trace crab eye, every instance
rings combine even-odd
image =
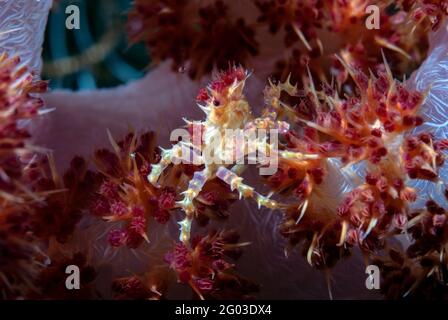
[[[220,105],[220,101],[216,99],[214,99],[213,104],[213,105],[217,107],[218,106]]]

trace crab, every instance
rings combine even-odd
[[[197,98],[198,106],[206,113],[205,121],[194,121],[184,120],[193,130],[193,143],[182,141],[176,144],[170,149],[162,149],[160,162],[152,166],[151,171],[147,178],[151,184],[158,187],[158,181],[164,170],[171,165],[176,165],[180,160],[189,162],[188,155],[195,154],[195,165],[203,165],[204,169],[196,172],[188,185],[188,189],[183,192],[183,199],[175,204],[185,212],[185,218],[179,222],[180,228],[180,240],[185,243],[189,243],[191,226],[195,210],[193,201],[201,191],[206,182],[216,177],[225,182],[232,191],[237,191],[240,198],[253,199],[257,202],[259,208],[264,207],[271,209],[281,209],[282,204],[272,199],[270,194],[266,196],[259,193],[252,187],[244,183],[240,173],[246,166],[239,161],[249,156],[251,164],[266,166],[271,159],[285,158],[300,160],[310,159],[314,156],[298,152],[284,151],[277,151],[273,132],[286,133],[290,125],[283,121],[278,121],[275,109],[264,111],[261,117],[254,118],[250,106],[243,93],[246,80],[250,76],[249,72],[240,67],[230,67],[228,71],[218,74],[215,80],[206,88],[201,90]],[[242,145],[238,139],[222,139],[228,130],[242,130],[244,137]],[[263,134],[256,136],[256,130],[269,130],[269,135]],[[256,149],[262,156],[255,159],[251,156]],[[199,141],[194,135],[198,130],[202,136]],[[212,155],[213,161],[208,161],[206,154]],[[297,89],[291,86],[290,90]]]

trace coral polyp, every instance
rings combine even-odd
[[[97,150],[94,155],[94,160],[97,170],[94,174],[94,185],[95,193],[90,199],[90,210],[92,214],[119,227],[109,230],[108,241],[112,247],[119,247],[125,245],[130,248],[138,248],[144,241],[149,242],[148,233],[149,224],[165,225],[171,220],[174,213],[179,207],[178,202],[182,199],[181,189],[188,184],[188,180],[200,170],[200,166],[189,165],[181,165],[174,168],[167,168],[159,181],[164,187],[158,188],[149,183],[147,176],[158,166],[157,161],[163,161],[160,151],[156,147],[156,140],[154,132],[146,132],[139,136],[131,131],[123,140],[117,142],[109,135],[114,151],[103,149]],[[236,198],[229,189],[216,181],[211,180],[203,189],[194,202],[198,219],[202,224],[206,224],[210,218],[213,219],[225,216],[229,205]]]
[[[94,160],[98,171],[97,176],[97,192],[91,203],[91,209],[92,213],[111,223],[121,224],[123,227],[112,229],[109,233],[108,238],[110,245],[115,247],[126,245],[131,248],[136,248],[145,240],[149,242],[147,234],[148,226],[151,220],[157,223],[165,224],[170,218],[169,210],[173,208],[176,194],[167,187],[159,191],[155,189],[145,181],[145,170],[157,159],[158,154],[154,149],[155,137],[154,133],[149,132],[138,136],[134,133],[130,133],[121,141],[117,142],[109,135],[114,151],[103,149],[95,151]]]
[[[402,1],[398,1],[398,5],[412,17],[418,24],[422,24],[429,27],[434,30],[439,28],[448,15],[448,4],[444,0],[416,1],[404,0]]]
[[[238,258],[241,253],[240,248],[245,243],[238,243],[238,236],[235,232],[229,231],[223,231],[219,232],[213,231],[206,236],[197,236],[192,239],[189,248],[182,242],[176,244],[172,252],[167,253],[165,257],[171,268],[175,270],[177,274],[179,282],[187,284],[193,289],[196,295],[203,299],[204,297],[218,299],[238,299],[249,298],[251,293],[257,291],[258,287],[253,283],[237,275],[234,270],[234,264],[228,261],[228,257]]]
[[[314,255],[326,257],[325,249],[330,253],[340,246],[339,257],[344,252],[343,247],[356,245],[371,253],[383,248],[383,239],[397,230],[405,230],[410,217],[412,204],[416,201],[418,191],[410,186],[410,179],[423,179],[439,184],[439,169],[444,163],[445,140],[434,141],[431,134],[425,133],[414,136],[413,130],[423,124],[425,120],[418,114],[424,100],[424,94],[406,89],[394,79],[386,62],[383,67],[385,71],[376,76],[368,76],[348,65],[342,60],[357,87],[357,94],[341,99],[336,89],[325,86],[325,91],[317,92],[312,85],[304,90],[314,111],[309,119],[294,115],[305,126],[296,132],[290,130],[287,139],[287,147],[299,152],[318,154],[320,164],[301,168],[297,165],[288,164],[281,166],[281,182],[274,176],[267,180],[271,186],[274,182],[275,191],[288,190],[288,194],[300,198],[299,204],[287,210],[286,219],[280,231],[295,244],[300,240],[300,235],[305,236],[314,229],[313,240],[308,243],[307,259],[312,264]],[[355,188],[343,198],[338,199],[339,205],[328,214],[328,205],[324,210],[322,203],[332,204],[329,196],[322,200],[323,186],[328,176],[327,171],[335,166],[341,170],[351,172],[353,165],[364,164],[363,174],[365,181]],[[352,172],[349,178],[357,180],[356,174]],[[341,163],[335,165],[335,158]],[[326,261],[334,261],[327,256]]]
[[[189,75],[193,78],[199,78],[206,74],[211,72],[214,68],[223,69],[228,65],[229,61],[243,63],[258,53],[258,44],[254,38],[254,30],[248,25],[243,17],[239,18],[231,14],[229,6],[223,1],[164,1],[137,0],[129,16],[129,21],[127,27],[132,42],[143,41],[149,48],[151,57],[157,63],[167,59],[172,59],[172,66],[175,71],[188,68]]]
[[[142,275],[138,276],[129,276],[115,279],[112,284],[112,289],[114,293],[114,298],[120,300],[159,300],[164,298],[170,281],[170,277],[167,268],[156,268]]]
[[[446,255],[447,245],[447,213],[446,209],[433,200],[429,200],[424,208],[411,213],[409,217],[410,220],[408,224],[409,232],[412,236],[413,240],[409,247],[405,250],[391,246],[386,256],[375,258],[373,261],[379,265],[384,275],[385,285],[382,289],[387,299],[399,299],[405,297],[411,297],[419,299],[447,299],[446,277],[447,267],[447,259]]]
[[[367,72],[380,66],[382,62],[381,48],[385,51],[388,60],[391,64],[394,76],[409,74],[418,67],[426,57],[429,46],[428,34],[431,29],[437,29],[447,14],[445,1],[401,1],[395,2],[378,0],[340,1],[301,1],[253,0],[244,4],[245,12],[240,18],[222,1],[154,1],[137,1],[128,18],[128,32],[132,42],[144,41],[148,47],[151,56],[155,63],[171,59],[174,70],[189,69],[190,77],[199,78],[217,69],[224,69],[229,62],[236,62],[248,67],[256,65],[260,43],[282,39],[283,43],[277,44],[276,56],[277,60],[269,74],[283,81],[290,75],[294,82],[306,81],[307,76],[306,67],[310,68],[314,77],[320,81],[329,81],[333,78],[341,85],[351,85],[347,71],[333,55],[338,54],[353,66]],[[375,8],[373,20],[375,27],[371,26],[372,13],[371,8]],[[258,9],[258,17],[251,14]]]
[[[0,257],[0,293],[3,298],[14,298],[22,296],[26,291],[41,267],[40,260],[44,257],[41,253],[41,243],[34,235],[29,233],[29,227],[34,211],[33,204],[37,201],[42,201],[43,195],[34,192],[29,182],[30,165],[34,162],[33,158],[35,154],[29,141],[30,133],[20,125],[21,121],[35,117],[43,106],[43,101],[34,95],[45,91],[47,86],[45,82],[37,81],[24,65],[20,65],[20,57],[9,57],[5,52],[0,57],[0,108],[1,112],[0,121]]]
[[[55,292],[62,289],[52,287],[50,277],[60,278],[62,272],[55,265],[60,264],[61,252],[56,249],[70,240],[81,217],[92,191],[90,187],[92,181],[83,159],[75,158],[72,162],[70,168],[63,177],[58,177],[52,157],[45,154],[46,150],[33,145],[25,121],[47,112],[39,95],[47,90],[47,82],[39,80],[20,61],[19,57],[10,57],[4,52],[0,57],[0,107],[1,111],[0,128],[0,279],[0,294],[3,299],[16,299],[28,297],[42,298],[42,291],[48,289],[47,294],[57,296]]]
[[[425,28],[418,24],[413,24],[405,11],[395,10],[381,1],[256,1],[261,13],[259,20],[269,26],[269,31],[276,34],[284,30],[284,42],[286,49],[287,57],[278,61],[275,76],[283,80],[291,73],[293,81],[303,81],[307,75],[304,71],[308,65],[316,78],[322,81],[329,81],[333,76],[340,85],[346,84],[349,77],[345,68],[334,58],[333,54],[338,54],[353,66],[366,72],[370,69],[375,70],[382,62],[381,49],[386,50],[387,57],[394,67],[392,71],[397,75],[406,74],[413,70],[425,57],[428,46],[427,33]],[[372,7],[377,8],[378,16],[374,17],[379,26],[374,28],[368,26],[369,14]]]

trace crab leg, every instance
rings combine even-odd
[[[232,191],[236,189],[239,193],[240,198],[254,198],[257,203],[259,208],[264,207],[271,209],[276,209],[280,207],[280,205],[277,201],[273,200],[254,191],[254,188],[247,185],[242,182],[243,178],[240,177],[236,174],[230,170],[224,167],[219,167],[217,171],[216,176],[226,183],[230,186]]]
[[[211,175],[209,169],[205,168],[204,170],[195,172],[193,178],[189,183],[188,188],[185,192],[181,193],[184,195],[184,199],[176,203],[180,206],[186,215],[184,219],[179,223],[180,227],[180,235],[179,239],[187,244],[189,242],[190,236],[191,225],[193,218],[194,209],[193,200],[196,198]]]
[[[193,162],[195,164],[202,164],[202,159],[200,155],[198,155],[198,150],[196,150],[194,146],[188,143],[180,142],[171,149],[166,150],[162,148],[161,159],[158,164],[153,165],[150,173],[147,177],[148,180],[152,185],[157,186],[157,183],[164,170],[171,164],[177,160],[185,161],[189,163],[192,162],[190,158],[193,154]],[[187,157],[188,160],[186,160],[182,157]],[[195,163],[196,160],[199,163]]]
[[[148,180],[152,185],[156,186],[160,176],[167,167],[172,163],[174,156],[173,151],[174,147],[173,149],[166,150],[162,149],[161,158],[161,159],[158,164],[156,164],[152,165],[151,171],[149,175],[147,177]]]

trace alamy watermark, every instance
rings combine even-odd
[[[65,273],[70,275],[66,278],[65,285],[67,290],[73,290],[75,289],[78,290],[80,289],[80,270],[78,266],[74,265],[68,265],[65,270]]]
[[[365,273],[369,275],[368,276],[365,282],[365,285],[368,290],[374,290],[372,289],[379,290],[380,288],[380,270],[378,266],[376,265],[368,265],[366,268]]]
[[[380,29],[380,9],[378,6],[374,5],[368,5],[365,10],[366,14],[369,14],[365,21],[365,25],[368,30],[371,30],[376,29],[376,30]]]
[[[65,13],[68,14],[65,23],[66,28],[70,30],[75,29],[79,30],[80,28],[80,10],[78,6],[76,5],[70,5],[66,7]]]

